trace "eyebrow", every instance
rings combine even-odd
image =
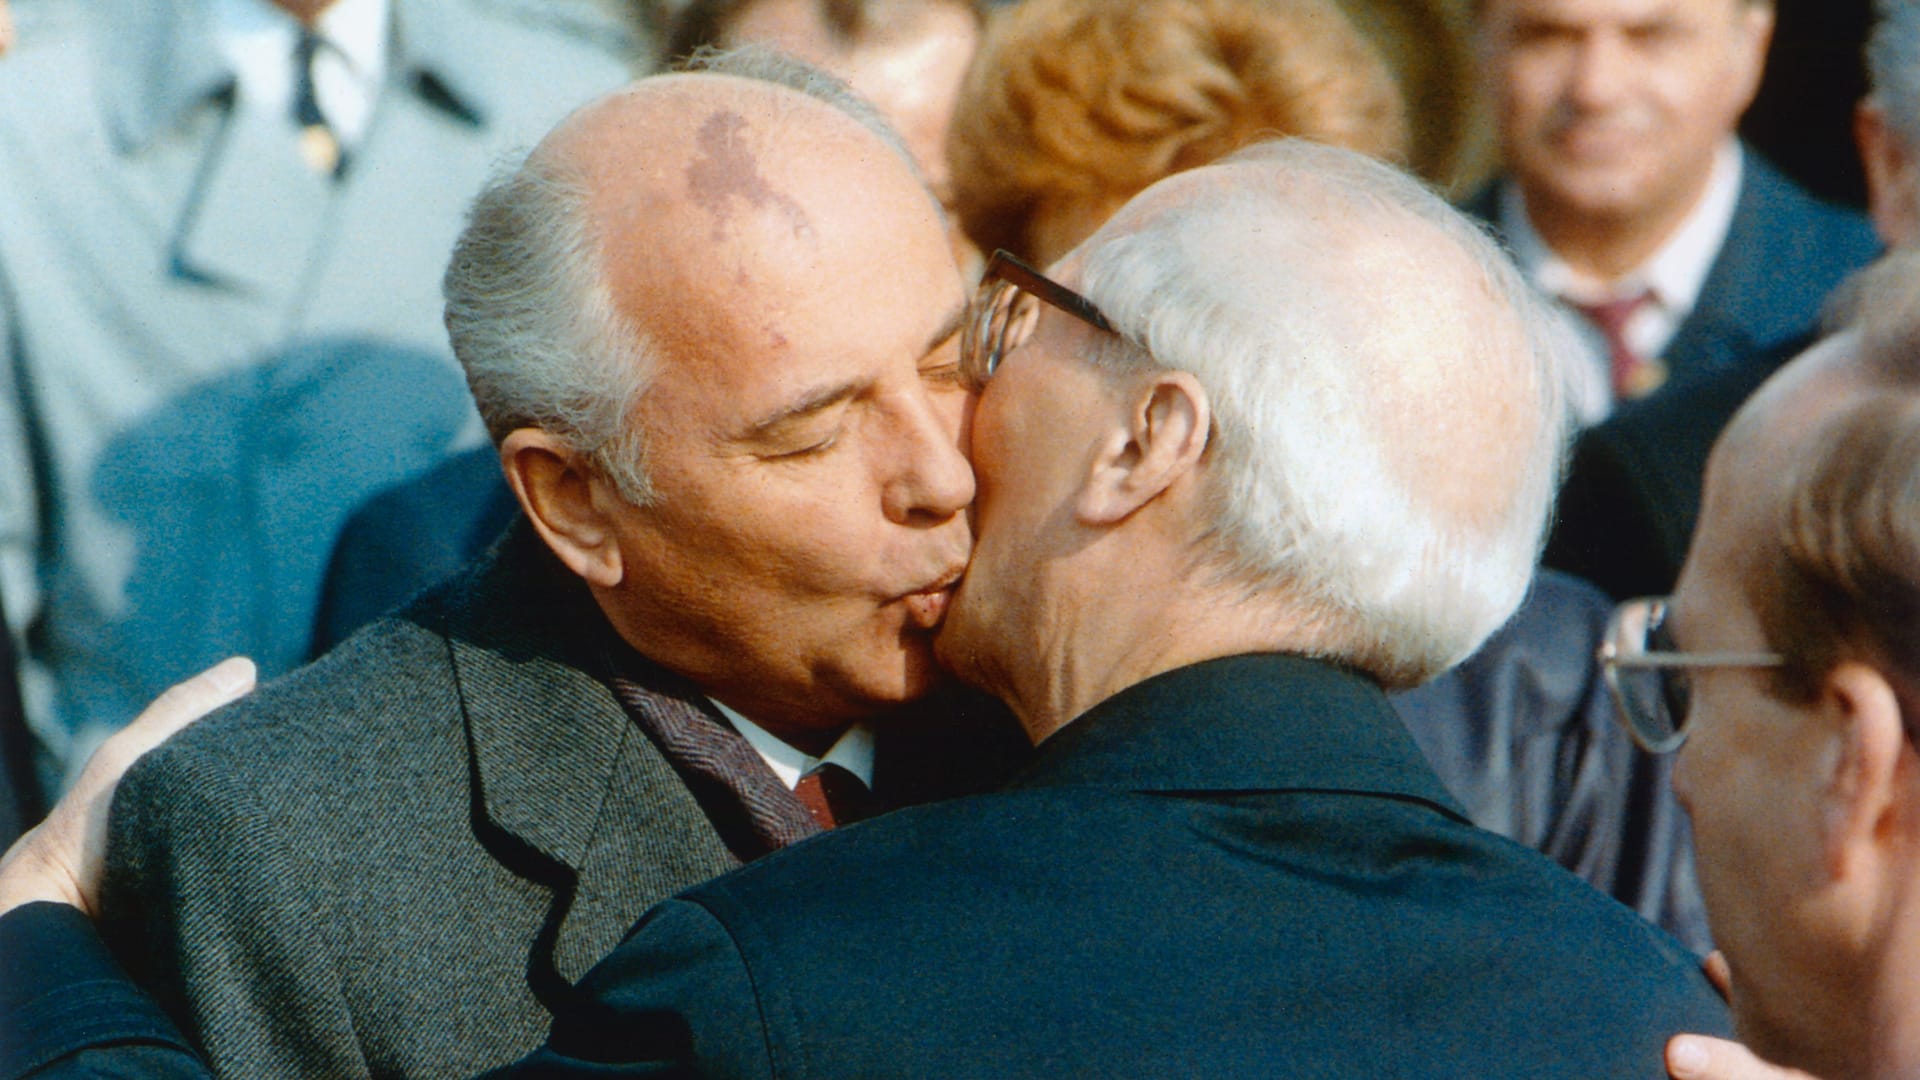
[[[748,441],[760,438],[787,422],[831,407],[856,395],[867,383],[863,380],[851,380],[814,389],[795,401],[786,404],[766,416],[751,423],[740,436],[741,440]]]
[[[852,380],[817,388],[748,425],[739,437],[743,442],[760,438],[787,422],[831,407],[856,395],[868,384],[863,380]],[[966,304],[961,304],[951,311],[930,337],[922,351],[923,356],[932,353],[961,333],[968,308]]]
[[[922,352],[923,356],[933,353],[946,343],[961,333],[971,305],[963,302],[951,311],[939,327],[928,340]]]

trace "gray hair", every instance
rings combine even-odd
[[[551,155],[532,155],[497,173],[475,198],[443,279],[446,328],[481,416],[496,443],[515,429],[536,426],[590,459],[628,501],[643,506],[655,498],[645,459],[645,434],[635,421],[635,409],[658,369],[660,351],[647,332],[617,309],[606,283],[590,221],[588,183],[578,170]],[[748,47],[724,52],[705,51],[690,62],[688,70],[745,78],[781,86],[828,104],[873,132],[919,177],[906,145],[872,106],[837,79],[802,62],[763,48]]]
[[[1864,50],[1871,93],[1885,111],[1889,126],[1901,143],[1910,150],[1920,150],[1920,3],[1915,0],[1878,0],[1876,24]]]
[[[1280,590],[1302,602],[1315,629],[1313,651],[1370,672],[1392,687],[1417,683],[1462,660],[1511,615],[1530,582],[1569,434],[1563,372],[1571,341],[1564,320],[1527,285],[1492,239],[1412,178],[1359,154],[1296,139],[1258,145],[1223,160],[1272,166],[1311,183],[1315,203],[1346,222],[1423,223],[1457,248],[1480,280],[1449,284],[1443,267],[1430,275],[1444,296],[1484,295],[1490,309],[1513,311],[1525,349],[1502,348],[1500,325],[1474,326],[1475,346],[1447,359],[1453,386],[1490,386],[1533,409],[1523,467],[1491,523],[1464,521],[1395,473],[1392,437],[1371,419],[1395,402],[1380,374],[1400,358],[1369,352],[1362,320],[1382,309],[1380,304],[1347,304],[1322,281],[1355,229],[1302,227],[1301,189],[1266,174],[1260,183],[1229,179],[1170,210],[1148,227],[1088,242],[1082,279],[1086,292],[1131,343],[1111,346],[1093,361],[1110,366],[1152,365],[1191,372],[1205,388],[1213,405],[1211,518],[1198,555],[1227,579],[1259,591]]]

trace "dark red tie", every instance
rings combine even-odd
[[[800,779],[794,790],[795,795],[822,828],[829,829],[863,819],[872,814],[872,797],[866,785],[850,771],[836,764],[825,763],[815,767]]]
[[[1625,337],[1626,326],[1636,312],[1654,297],[1650,289],[1634,295],[1598,304],[1570,304],[1602,333],[1610,350],[1611,383],[1616,399],[1625,400],[1646,396],[1665,380],[1665,370],[1658,361],[1642,355],[1628,344]]]

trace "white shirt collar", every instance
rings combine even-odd
[[[832,763],[846,769],[871,789],[873,780],[874,740],[871,729],[863,723],[857,723],[848,728],[823,756],[814,758],[766,731],[723,703],[709,698],[790,790],[794,788],[805,774],[821,764]]]
[[[331,128],[344,144],[353,144],[365,133],[385,72],[390,45],[390,0],[336,0],[316,21],[315,32],[327,43],[315,59],[315,93]],[[290,113],[294,91],[293,53],[298,37],[298,23],[289,13],[266,0],[212,0],[213,37],[234,71],[241,100],[250,108]]]
[[[1595,304],[1648,292],[1653,298],[1630,318],[1622,334],[1634,350],[1647,357],[1660,357],[1692,310],[1731,227],[1744,169],[1743,154],[1736,139],[1729,139],[1718,149],[1705,191],[1677,230],[1644,262],[1616,281],[1603,281],[1574,268],[1549,248],[1529,221],[1518,187],[1508,180],[1499,190],[1498,223],[1522,272],[1540,291],[1561,301]],[[1583,424],[1596,423],[1610,412],[1613,405],[1607,347],[1599,331],[1584,319],[1574,319],[1575,328],[1586,346],[1587,362],[1568,367],[1568,391],[1573,410]]]
[[[1683,222],[1649,258],[1615,281],[1603,281],[1576,269],[1551,250],[1532,225],[1517,186],[1509,181],[1501,186],[1499,211],[1500,225],[1520,267],[1538,287],[1552,295],[1593,303],[1650,290],[1658,303],[1676,322],[1691,311],[1731,226],[1744,169],[1743,154],[1736,140],[1728,139],[1717,151],[1705,190]]]

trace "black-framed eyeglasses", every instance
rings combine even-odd
[[[1666,627],[1668,598],[1656,597],[1625,601],[1616,607],[1597,655],[1620,720],[1636,743],[1649,752],[1659,754],[1675,750],[1686,740],[1691,691],[1688,669],[1713,667],[1768,668],[1783,666],[1784,657],[1768,652],[1689,653],[1676,650]]]
[[[1044,302],[1104,332],[1116,331],[1091,300],[1055,281],[1003,249],[995,251],[987,264],[963,329],[961,375],[974,387],[982,386],[1008,354],[1029,338],[1038,320],[1039,306]]]

